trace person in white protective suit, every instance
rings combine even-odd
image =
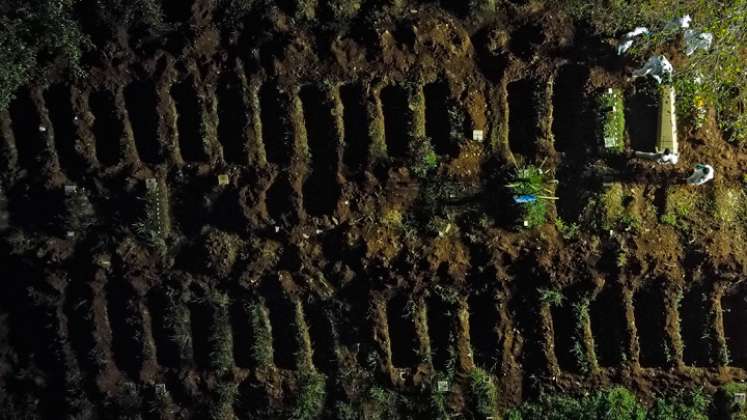
[[[673,153],[668,149],[666,149],[662,152],[653,152],[655,153],[647,152],[635,151],[634,153],[636,157],[655,161],[660,164],[671,164],[676,165],[678,162],[679,156],[677,153]]]
[[[687,178],[687,183],[691,185],[701,185],[713,179],[715,173],[714,169],[711,165],[701,164],[696,164],[694,168],[694,172],[691,176]]]

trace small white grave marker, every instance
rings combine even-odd
[[[218,185],[221,186],[225,186],[229,184],[229,178],[227,174],[222,174],[218,175]]]
[[[38,130],[41,132],[45,132],[47,131],[46,127],[42,126],[44,125],[39,125]]]
[[[77,192],[77,186],[73,185],[66,185],[65,184],[64,191],[66,195],[71,195]]]
[[[747,394],[742,392],[738,393],[734,393],[734,400],[738,405],[743,406],[744,406],[747,401]]]
[[[448,381],[444,380],[441,380],[437,382],[437,391],[440,392],[448,392],[449,388],[449,384]]]
[[[474,141],[477,141],[482,142],[484,139],[484,131],[482,130],[473,130],[473,134],[472,136]]]
[[[66,237],[71,239],[75,237],[75,232],[73,231],[69,231],[67,232],[66,233]]]

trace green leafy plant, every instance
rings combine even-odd
[[[409,144],[410,171],[418,177],[425,177],[435,169],[438,165],[438,157],[433,148],[432,143],[428,137],[418,137],[410,141]]]
[[[557,290],[539,288],[538,291],[540,295],[540,301],[544,303],[548,303],[549,305],[558,307],[562,306],[565,298],[561,292]]]
[[[569,241],[574,240],[578,237],[580,228],[578,224],[574,222],[569,224],[559,217],[555,218],[555,224],[556,228],[561,235],[564,239]]]

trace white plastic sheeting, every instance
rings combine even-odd
[[[679,18],[676,18],[670,22],[665,26],[665,30],[688,29],[692,20],[691,15],[687,14]]]
[[[715,174],[714,168],[710,165],[704,164],[696,164],[694,170],[693,174],[687,179],[687,183],[691,185],[701,185],[713,179]]]
[[[676,32],[680,30],[684,30],[685,48],[685,52],[688,57],[698,50],[708,50],[713,43],[714,37],[712,33],[706,32],[699,32],[689,28],[693,18],[688,14],[667,23],[664,28],[664,32]],[[645,27],[637,27],[632,31],[627,33],[623,36],[618,45],[617,50],[618,55],[622,55],[630,49],[634,43],[635,38],[644,35],[650,34],[650,31]]]
[[[617,51],[619,56],[628,51],[633,44],[635,38],[642,35],[646,35],[650,33],[646,27],[637,27],[632,31],[625,34],[621,40]]]
[[[648,76],[651,76],[659,83],[670,79],[673,72],[673,67],[664,55],[658,55],[650,58],[643,67],[633,72],[633,78]]]
[[[691,30],[686,30],[684,36],[686,47],[686,55],[691,56],[696,50],[701,49],[707,51],[711,46],[713,42],[714,38],[713,34],[708,32],[698,32]]]

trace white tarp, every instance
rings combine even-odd
[[[673,72],[673,67],[666,57],[662,55],[654,56],[649,59],[643,67],[633,72],[633,78],[648,76],[652,76],[658,83],[670,78]]]
[[[667,23],[664,28],[664,32],[675,32],[683,29],[686,47],[685,51],[687,56],[689,56],[699,49],[708,50],[711,46],[714,40],[713,34],[708,32],[700,32],[690,29],[689,30],[692,19],[690,15],[686,14]],[[617,50],[618,55],[622,55],[631,48],[636,38],[642,35],[647,35],[651,32],[645,27],[637,27],[632,31],[627,33],[623,36],[618,45]]]
[[[635,38],[641,35],[648,34],[651,32],[645,27],[637,27],[632,31],[625,34],[621,40],[617,51],[619,56],[620,55],[624,54],[633,44]]]
[[[713,42],[714,37],[712,33],[706,32],[697,32],[689,29],[685,31],[684,38],[686,46],[686,55],[689,56],[699,49],[708,50],[711,46]]]
[[[688,13],[680,18],[677,18],[668,23],[665,27],[665,31],[671,30],[684,29],[688,29],[692,20],[691,16]]]

